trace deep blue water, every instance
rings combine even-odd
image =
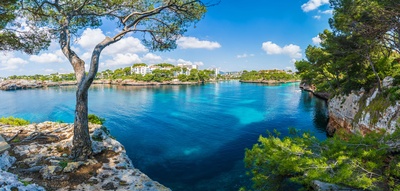
[[[292,83],[275,86],[271,86],[260,84],[242,84],[236,80],[202,85],[179,86],[141,87],[115,86],[95,86],[91,88],[89,95],[89,112],[107,119],[105,124],[111,132],[125,147],[135,166],[155,180],[175,190],[235,190],[248,182],[243,165],[244,149],[249,148],[256,142],[260,134],[265,134],[267,130],[277,130],[286,135],[290,126],[312,132],[320,139],[326,139],[325,129],[327,122],[326,102],[314,97],[310,93],[300,91],[297,83]],[[75,87],[61,87],[57,88],[11,91],[0,91],[0,116],[12,116],[21,117],[34,122],[40,122],[48,120],[55,121],[73,122],[75,98]]]

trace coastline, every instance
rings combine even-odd
[[[7,80],[0,82],[0,90],[10,91],[11,90],[12,90],[34,89],[52,87],[69,86],[73,86],[77,85],[77,81],[72,81],[52,82],[48,81],[30,80]],[[107,84],[111,85],[132,86],[150,86],[171,85],[194,85],[203,83],[201,82],[183,82],[177,81],[155,82],[148,82],[129,80],[115,79],[117,80],[94,80],[92,84]]]
[[[304,82],[303,81],[300,85],[300,89],[306,91],[310,92],[317,97],[326,101],[328,101],[330,97],[330,94],[326,92],[315,92],[315,87],[314,85],[310,85]]]

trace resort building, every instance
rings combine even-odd
[[[131,73],[139,74],[143,75],[143,76],[147,74],[152,73],[152,69],[150,67],[146,66],[141,66],[133,67],[132,65],[131,69]]]
[[[183,74],[190,75],[190,71],[193,69],[198,69],[198,65],[190,64],[179,64],[176,66],[181,68],[181,72],[179,72],[179,74]]]

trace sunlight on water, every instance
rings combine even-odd
[[[260,122],[264,120],[266,115],[266,113],[257,111],[256,109],[245,107],[237,107],[234,109],[232,109],[228,111],[228,114],[235,116],[239,120],[241,124],[246,125],[257,122]]]
[[[200,148],[198,147],[194,148],[190,148],[186,149],[183,151],[184,155],[187,155],[185,156],[191,155],[195,153],[199,153],[200,152]]]

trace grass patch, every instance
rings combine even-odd
[[[21,118],[17,118],[10,116],[12,117],[1,117],[0,119],[0,123],[2,124],[15,126],[19,126],[26,125],[30,124],[30,122]]]

